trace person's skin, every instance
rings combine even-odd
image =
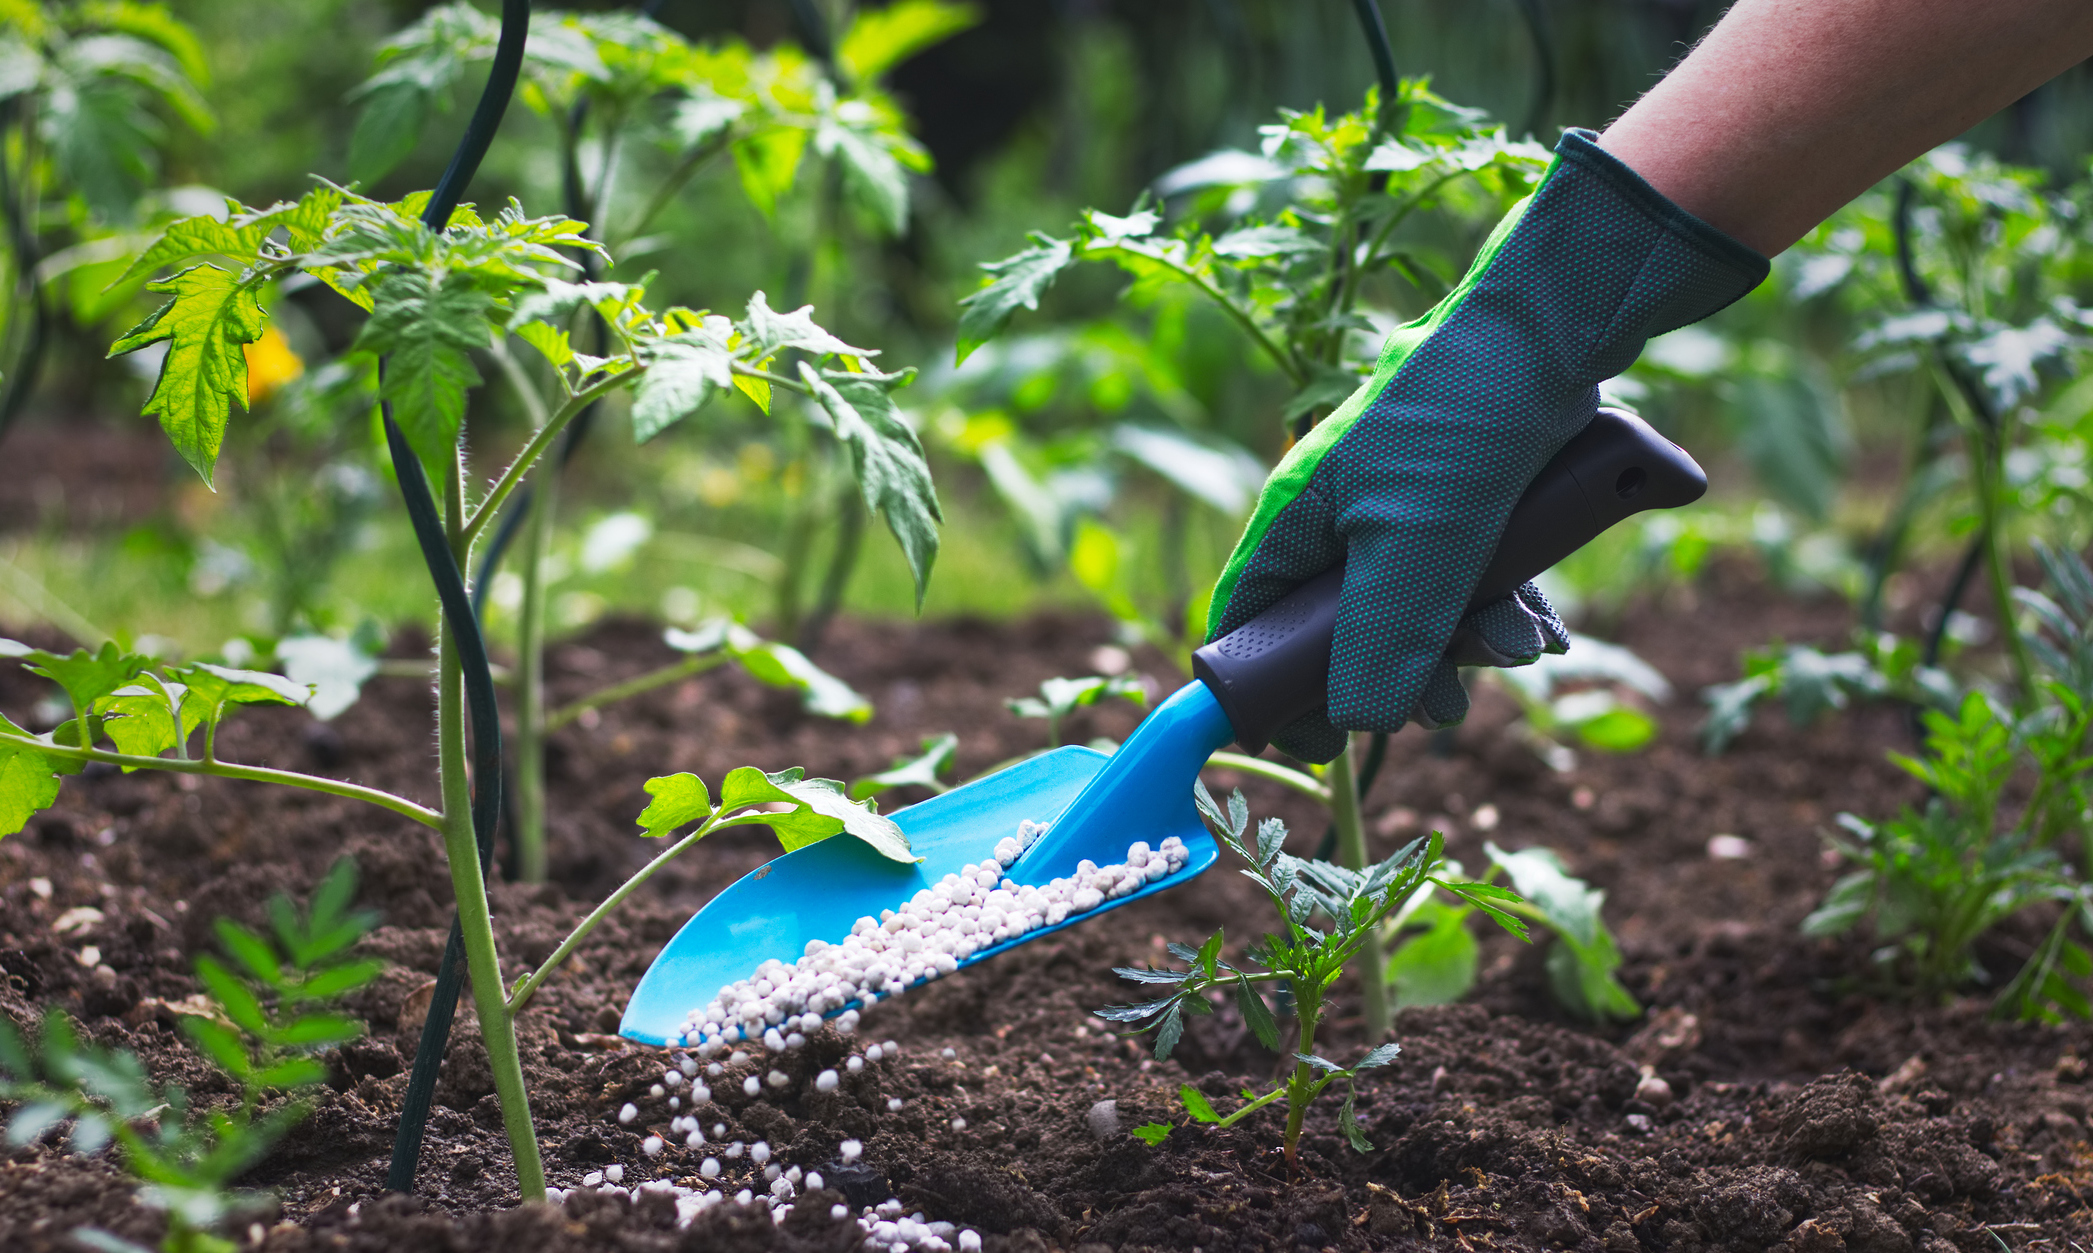
[[[1600,142],[1676,204],[1768,256],[1781,252],[1840,207],[1914,158],[1961,133],[2093,53],[2093,0],[1739,0],[1691,54],[1602,134]]]

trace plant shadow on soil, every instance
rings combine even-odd
[[[1194,1021],[1175,1058],[1158,1064],[1086,1013],[1134,994],[1108,967],[1158,960],[1164,938],[1194,942],[1227,923],[1233,950],[1252,939],[1266,907],[1247,881],[1224,870],[877,1007],[854,1039],[826,1031],[783,1059],[787,1095],[749,1099],[726,1077],[699,1116],[711,1139],[769,1140],[783,1162],[826,1169],[854,1206],[885,1198],[982,1232],[993,1250],[1487,1248],[1895,1253],[2072,1248],[2093,1239],[2093,1147],[2086,1144],[2088,1030],[1989,1024],[1981,1000],[1920,1007],[1860,990],[1865,947],[1804,939],[1796,925],[1836,874],[1820,837],[1840,809],[1881,816],[1918,793],[1882,756],[1910,739],[1901,711],[1864,709],[1800,732],[1767,715],[1719,760],[1698,752],[1694,691],[1734,676],[1739,648],[1769,639],[1837,644],[1849,621],[1842,606],[1776,597],[1746,571],[1724,567],[1698,590],[1627,614],[1618,636],[1668,674],[1680,691],[1651,750],[1551,773],[1511,730],[1511,706],[1489,690],[1442,755],[1415,731],[1399,737],[1366,809],[1379,854],[1428,823],[1470,867],[1484,863],[1478,811],[1493,804],[1499,844],[1550,846],[1603,889],[1644,1020],[1598,1031],[1564,1019],[1547,998],[1542,946],[1489,938],[1474,1004],[1402,1013],[1400,1060],[1361,1085],[1360,1114],[1374,1152],[1342,1147],[1333,1100],[1311,1114],[1300,1179],[1289,1180],[1275,1152],[1280,1114],[1261,1114],[1228,1131],[1183,1125],[1152,1149],[1125,1132],[1148,1121],[1181,1122],[1179,1083],[1225,1098],[1276,1069],[1228,1006]],[[413,996],[434,973],[448,919],[448,882],[434,833],[343,800],[211,780],[103,773],[70,780],[58,805],[0,848],[0,1009],[20,1022],[56,1005],[202,1095],[229,1091],[176,1034],[176,1007],[199,990],[188,964],[220,914],[257,922],[271,892],[303,893],[343,851],[361,863],[364,903],[385,913],[365,947],[393,966],[352,1003],[371,1035],[331,1057],[331,1089],[253,1178],[282,1197],[260,1220],[261,1248],[277,1251],[856,1249],[863,1237],[827,1216],[836,1195],[806,1197],[783,1225],[722,1206],[680,1231],[669,1199],[576,1193],[562,1208],[517,1208],[492,1087],[467,1006],[448,1057],[415,1201],[381,1194],[414,1028]],[[1040,730],[1000,706],[1052,674],[1089,674],[1103,621],[1047,616],[1016,623],[839,624],[820,660],[874,698],[880,712],[864,729],[819,721],[736,673],[716,672],[604,711],[597,726],[557,734],[550,759],[552,887],[496,886],[497,925],[511,970],[544,958],[583,909],[655,850],[633,827],[648,776],[753,764],[846,778],[880,769],[927,734],[958,731],[964,774],[1037,745]],[[668,1056],[613,1037],[624,998],[659,947],[708,895],[769,857],[768,835],[755,828],[709,838],[633,898],[540,993],[520,1025],[535,1111],[554,1184],[621,1161],[627,1181],[695,1176],[700,1151],[644,1157],[639,1142],[673,1115],[647,1092]],[[248,712],[220,736],[228,758],[323,771],[419,796],[430,788],[427,688],[395,678],[331,725],[293,710]],[[65,1233],[85,1222],[151,1241],[159,1226],[111,1163],[70,1155],[48,1139],[0,1160],[0,1250],[76,1249]],[[564,699],[669,660],[654,626],[620,621],[551,651],[553,696]],[[1299,796],[1247,780],[1253,812],[1287,818],[1297,853],[1313,848],[1324,818]],[[817,1094],[810,1076],[871,1041],[894,1038],[901,1051]],[[1108,707],[1079,714],[1070,738],[1126,735],[1138,711]],[[12,668],[0,676],[0,707],[21,710],[45,693]],[[1341,1007],[1324,1051],[1347,1059],[1367,1044]],[[866,1170],[846,1175],[832,1165],[843,1138],[864,1142]],[[1714,860],[1706,847],[1718,832],[1749,840],[1749,857]],[[1099,1140],[1089,1117],[1097,1101],[1115,1100],[1120,1132]],[[1670,1085],[1670,1102],[1637,1099],[1643,1067]],[[2002,971],[2027,934],[2010,933],[1991,956]],[[1136,660],[1167,687],[1169,666],[1147,655]]]

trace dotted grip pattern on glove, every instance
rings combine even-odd
[[[1458,287],[1423,317],[1391,334],[1371,378],[1288,454],[1271,478],[1215,589],[1208,639],[1220,637],[1273,604],[1300,583],[1344,560],[1347,569],[1332,653],[1327,711],[1307,715],[1272,738],[1303,761],[1328,761],[1344,748],[1344,729],[1395,731],[1415,714],[1430,726],[1460,720],[1467,702],[1443,653],[1458,625],[1487,640],[1536,640],[1550,652],[1565,642],[1560,622],[1531,585],[1462,619],[1462,611],[1525,485],[1597,411],[1597,384],[1630,365],[1650,337],[1706,317],[1750,291],[1769,271],[1766,258],[1672,204],[1583,131],[1568,131],[1535,192],[1500,223]]]

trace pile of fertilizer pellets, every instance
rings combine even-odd
[[[707,1157],[699,1172],[706,1186],[692,1186],[664,1178],[626,1186],[624,1165],[616,1164],[586,1173],[577,1189],[548,1188],[546,1199],[557,1206],[577,1191],[624,1195],[635,1203],[651,1193],[674,1198],[678,1227],[686,1229],[708,1210],[727,1205],[768,1212],[775,1223],[783,1224],[802,1194],[820,1191],[826,1183],[819,1171],[778,1164],[767,1141],[746,1146],[737,1140],[721,1152],[730,1160],[745,1156],[762,1174],[744,1187],[730,1193],[731,1184],[714,1185],[723,1171],[718,1157]],[[846,1203],[833,1203],[828,1214],[834,1222],[854,1220],[863,1236],[866,1253],[979,1253],[983,1245],[979,1232],[946,1222],[927,1221],[925,1213],[905,1214],[902,1202],[892,1198],[853,1214]],[[863,1154],[859,1140],[844,1140],[837,1157],[847,1168]],[[649,1137],[643,1149],[652,1158],[663,1152],[661,1138]]]
[[[857,1024],[857,1008],[957,970],[958,964],[979,951],[1129,895],[1185,867],[1190,850],[1174,835],[1152,850],[1145,841],[1130,845],[1124,862],[1102,867],[1084,859],[1073,874],[1039,887],[1018,884],[1002,875],[1047,828],[1028,821],[998,844],[993,858],[948,875],[935,886],[921,890],[900,909],[860,918],[841,942],[810,941],[796,963],[767,959],[751,976],[723,987],[712,1002],[687,1014],[681,1040],[708,1059],[735,1042],[761,1040],[772,1051],[795,1046],[829,1014],[841,1011],[837,1025],[847,1032]]]

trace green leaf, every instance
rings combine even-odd
[[[70,769],[67,763],[34,750],[0,743],[0,837],[22,831],[30,817],[56,802],[60,788],[59,772]],[[0,715],[0,731],[13,735],[28,737],[28,733]]]
[[[357,703],[364,683],[378,672],[379,660],[355,638],[343,639],[317,634],[300,634],[278,640],[275,652],[287,680],[310,689],[311,695],[306,705],[314,717],[327,722]]]
[[[17,1146],[27,1145],[72,1114],[71,1106],[54,1101],[45,1100],[26,1103],[17,1109],[9,1120],[7,1138],[10,1143]]]
[[[1373,1151],[1373,1146],[1364,1134],[1357,1117],[1355,1105],[1356,1099],[1356,1086],[1348,1084],[1345,1098],[1341,1106],[1339,1118],[1340,1128],[1351,1148],[1358,1153],[1365,1154]]]
[[[121,286],[173,264],[200,256],[221,255],[244,264],[254,260],[267,231],[264,226],[232,220],[222,221],[206,215],[176,221],[169,225],[155,241],[135,259],[111,287]],[[238,209],[229,203],[229,214]]]
[[[154,177],[156,149],[165,137],[165,128],[145,105],[133,85],[114,76],[81,77],[75,73],[63,89],[45,93],[43,128],[49,139],[51,154],[61,176],[103,219],[127,219],[143,187]]]
[[[1184,995],[1172,999],[1157,1024],[1153,1051],[1155,1060],[1166,1061],[1181,1038],[1184,1030],[1183,1014],[1186,1001]],[[1202,1006],[1206,1003],[1203,997],[1196,998]]]
[[[1224,941],[1225,929],[1219,929],[1202,944],[1195,957],[1196,963],[1210,982],[1216,977],[1217,966]]]
[[[1264,1047],[1276,1051],[1280,1048],[1280,1037],[1276,1023],[1262,996],[1244,975],[1238,974],[1235,1000],[1245,1023]]]
[[[732,151],[745,195],[755,207],[767,217],[774,216],[778,199],[791,189],[809,137],[807,130],[795,125],[772,125],[735,141]]]
[[[296,1000],[303,1002],[334,999],[364,986],[382,974],[385,967],[384,962],[378,959],[364,959],[324,969],[312,975],[292,989]]]
[[[207,663],[196,663],[186,666],[167,668],[167,673],[187,684],[188,693],[183,706],[184,717],[194,716],[197,725],[211,725],[223,720],[232,705],[264,703],[302,705],[310,698],[311,689],[305,685],[272,673],[223,667]]]
[[[58,684],[67,694],[76,713],[90,713],[99,700],[127,684],[150,664],[150,659],[141,655],[125,653],[109,640],[95,653],[80,648],[66,656],[38,649],[21,654],[21,660],[29,670]]]
[[[957,734],[948,733],[941,736],[925,737],[922,742],[922,754],[911,758],[897,758],[888,770],[857,779],[849,786],[852,799],[864,800],[893,788],[908,786],[922,787],[941,793],[951,789],[937,776],[950,767],[958,746]]]
[[[1281,819],[1268,818],[1260,822],[1257,834],[1257,863],[1260,867],[1268,866],[1281,851],[1289,830]]]
[[[511,332],[538,351],[555,369],[563,368],[576,360],[576,356],[567,331],[542,322],[527,322],[520,326],[512,326]]]
[[[750,766],[732,770],[722,784],[720,811],[734,814],[736,821],[756,822],[771,826],[788,852],[843,832],[862,840],[886,858],[911,864],[918,860],[910,851],[905,834],[890,820],[878,814],[870,802],[861,805],[850,800],[837,780],[803,778],[803,770],[797,767],[769,774]],[[752,810],[750,805],[789,804],[793,809],[783,812]]]
[[[652,800],[636,821],[648,836],[658,838],[668,835],[680,827],[709,818],[714,811],[705,784],[696,774],[683,773],[650,779],[643,785]]]
[[[323,1048],[353,1041],[363,1035],[363,1025],[360,1020],[342,1014],[312,1014],[302,1016],[281,1027],[267,1033],[267,1038],[277,1047],[298,1048]]]
[[[848,451],[866,506],[885,521],[908,561],[914,581],[916,605],[920,609],[938,548],[942,513],[920,441],[893,404],[890,390],[909,381],[912,371],[891,375],[820,371],[802,361],[799,374],[833,422],[836,437]]]
[[[1802,921],[1801,928],[1803,934],[1815,937],[1839,935],[1851,929],[1863,918],[1875,900],[1876,872],[1870,869],[1849,873],[1836,881],[1819,906]]]
[[[215,959],[207,955],[196,959],[195,968],[199,978],[233,1024],[252,1036],[261,1037],[267,1033],[269,1024],[260,1004],[252,991],[229,970]]]
[[[222,945],[258,981],[273,988],[280,988],[285,982],[285,976],[274,949],[258,934],[229,918],[220,918],[215,921],[214,929]]]
[[[180,1023],[182,1031],[218,1067],[236,1080],[245,1080],[253,1071],[253,1063],[238,1032],[223,1023],[200,1016],[184,1016]]]
[[[726,650],[751,676],[767,685],[800,692],[803,706],[810,713],[862,725],[870,719],[875,711],[870,701],[845,682],[821,669],[802,653],[788,645],[764,639],[738,626],[728,628]]]
[[[1373,1049],[1352,1068],[1355,1073],[1392,1064],[1400,1054],[1402,1048],[1396,1043],[1386,1043]]]
[[[1660,728],[1653,716],[1627,705],[1621,704],[1572,726],[1580,741],[1605,752],[1630,753],[1641,750],[1654,740]]]
[[[292,1090],[325,1082],[330,1072],[325,1065],[311,1057],[290,1057],[259,1070],[253,1076],[254,1087],[266,1089]]]
[[[1168,1137],[1174,1129],[1169,1123],[1151,1123],[1132,1129],[1131,1134],[1152,1147],[1159,1147]]]
[[[466,275],[452,270],[437,280],[421,267],[386,271],[377,281],[373,294],[373,309],[354,346],[387,358],[380,385],[380,396],[393,404],[393,414],[416,453],[432,466],[455,454],[469,391],[482,381],[468,353],[490,346],[492,298]]]
[[[900,236],[907,231],[909,204],[908,175],[895,151],[895,138],[906,144],[906,136],[892,137],[830,117],[825,118],[814,134],[815,150],[822,156],[839,161],[852,189],[890,236]]]
[[[196,705],[186,708],[188,687],[148,672],[140,676],[140,683],[124,687],[96,701],[95,712],[103,717],[103,730],[121,751],[129,755],[154,757],[185,743],[198,722]],[[139,767],[125,767],[126,774]]]
[[[993,278],[982,289],[960,300],[961,314],[957,337],[956,364],[962,364],[973,351],[999,334],[1019,308],[1036,309],[1040,298],[1062,270],[1076,261],[1072,243],[1035,232],[1030,235],[1034,246],[1006,259],[981,265]]]
[[[913,55],[979,23],[982,15],[975,5],[946,3],[942,0],[900,0],[881,9],[859,9],[839,44],[836,57],[853,78],[867,83],[876,81]]]
[[[417,146],[432,111],[432,92],[424,83],[405,79],[384,84],[366,92],[351,136],[348,157],[348,177],[367,186],[377,182],[411,154]]]
[[[215,265],[202,264],[148,285],[147,290],[170,294],[172,299],[112,345],[109,356],[122,355],[161,341],[169,343],[158,378],[141,413],[157,417],[181,456],[210,484],[232,404],[247,408],[248,379],[244,346],[260,339],[266,320],[254,290],[235,275]]]
[[[1503,868],[1520,894],[1558,938],[1558,945],[1546,958],[1552,986],[1565,1007],[1593,1022],[1637,1017],[1642,1009],[1614,976],[1623,960],[1601,914],[1606,894],[1569,875],[1558,856],[1546,848],[1532,848],[1509,854],[1490,842],[1485,847],[1494,864]]]
[[[1384,972],[1398,1008],[1455,1003],[1469,992],[1477,979],[1480,945],[1466,924],[1472,910],[1428,899],[1411,914],[1409,922],[1425,924],[1424,930],[1401,943],[1389,956]]]
[[[646,442],[680,420],[697,412],[717,393],[732,388],[734,354],[726,338],[732,327],[726,318],[708,316],[704,328],[662,338],[653,346],[646,371],[640,378],[630,413],[635,442]]]
[[[1221,1122],[1221,1118],[1205,1095],[1190,1084],[1182,1084],[1180,1088],[1180,1098],[1187,1112],[1196,1120],[1202,1123],[1215,1124]]]

